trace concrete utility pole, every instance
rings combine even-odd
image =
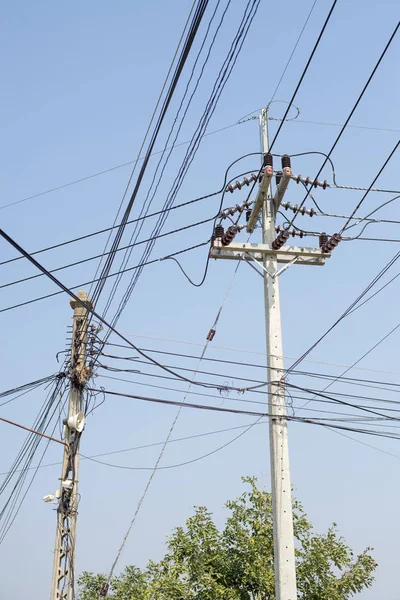
[[[51,596],[50,600],[74,600],[76,536],[76,530],[79,500],[78,490],[79,476],[79,448],[81,435],[84,427],[83,400],[83,390],[90,375],[90,370],[86,365],[86,354],[88,319],[88,310],[72,298],[70,304],[74,311],[73,322],[71,355],[69,372],[70,382],[68,417],[64,422],[66,446],[64,452],[60,482],[60,487],[55,496],[58,500],[57,517],[57,523]],[[91,305],[86,292],[80,291],[76,295],[90,307]]]
[[[253,260],[261,267],[264,284],[268,389],[270,455],[271,471],[271,485],[273,508],[274,556],[275,566],[275,595],[277,600],[296,600],[297,596],[294,543],[291,486],[289,458],[286,400],[285,396],[283,352],[278,278],[281,273],[293,264],[307,264],[322,265],[330,254],[324,253],[319,249],[284,246],[289,236],[289,232],[283,232],[277,238],[276,227],[276,214],[292,175],[289,156],[282,156],[282,170],[277,177],[277,187],[273,197],[271,191],[271,181],[273,174],[272,157],[269,153],[268,132],[268,116],[267,109],[263,109],[260,118],[261,141],[264,158],[262,178],[254,204],[247,223],[247,230],[250,234],[256,226],[261,213],[262,231],[262,244],[231,242],[229,236],[215,236],[210,254],[212,258],[249,261],[254,265]],[[278,263],[283,263],[284,267],[278,270]]]

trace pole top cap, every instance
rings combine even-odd
[[[87,303],[90,308],[92,308],[92,304],[86,292],[81,290],[76,293],[77,297],[83,302]],[[83,308],[81,304],[76,300],[72,297],[70,300],[70,305],[73,310],[77,308]]]

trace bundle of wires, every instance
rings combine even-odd
[[[28,492],[32,485],[42,461],[47,451],[50,440],[44,441],[44,448],[36,467],[28,480],[29,471],[38,451],[43,438],[33,432],[28,434],[4,479],[0,486],[0,495],[4,498],[0,511],[0,543],[2,543],[15,520],[19,512]],[[66,378],[52,376],[49,392],[32,426],[33,430],[43,433],[50,429],[52,435],[58,424],[58,414],[67,386]],[[26,387],[29,391],[38,387],[38,382],[34,382]],[[49,382],[49,378],[44,378],[39,385]]]

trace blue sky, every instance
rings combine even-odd
[[[84,3],[14,2],[3,8],[1,47],[1,227],[30,252],[111,225],[131,171],[129,166],[7,208],[2,206],[135,159],[185,20],[188,2],[110,2],[88,0]],[[396,571],[399,525],[395,518],[399,485],[396,475],[398,459],[324,429],[294,423],[289,426],[293,486],[318,531],[324,531],[334,521],[356,552],[373,545],[379,565],[375,587],[359,597],[398,600]],[[340,0],[295,102],[301,111],[298,120],[284,124],[275,147],[276,153],[328,152],[340,128],[306,121],[343,124],[398,20],[398,3],[385,1]],[[158,472],[123,554],[120,567],[161,557],[165,536],[189,515],[194,504],[206,504],[222,524],[225,500],[241,493],[241,475],[256,475],[269,490],[268,426],[261,424],[222,451],[188,466]],[[144,348],[199,354],[230,283],[235,263],[213,261],[204,287],[191,287],[173,262],[167,261],[146,268],[117,327]],[[280,278],[285,364],[303,353],[338,316],[398,250],[398,244],[358,241],[341,243],[324,268],[291,268]],[[268,103],[312,3],[285,2],[285,7],[264,0],[208,129],[212,131],[232,124]],[[146,482],[149,471],[115,469],[87,461],[81,461],[78,570],[108,571]],[[400,40],[396,38],[351,122],[360,127],[348,128],[333,154],[338,184],[368,186],[399,137],[397,72]],[[40,498],[56,489],[60,468],[41,468],[9,535],[0,547],[2,597],[13,600],[35,590],[37,597],[46,597],[50,586],[56,513]],[[2,390],[57,371],[56,352],[65,348],[66,330],[73,314],[64,295],[0,314],[2,337]],[[265,350],[262,281],[253,271],[242,264],[227,297],[209,357],[263,364]],[[88,455],[163,441],[174,417],[176,409],[111,398],[88,419],[81,452]],[[309,358],[324,364],[302,363],[305,370],[338,374],[361,355],[398,323],[398,281],[338,326]],[[227,166],[239,156],[259,150],[258,122],[251,121],[204,138],[176,203],[220,189]],[[190,139],[244,8],[235,0],[230,10],[179,140]],[[319,0],[277,95],[277,100],[289,100],[331,3]],[[173,437],[181,437],[250,423],[249,417],[183,410]],[[186,385],[138,375],[127,375],[132,384],[98,378],[96,383],[110,389],[181,400]],[[387,372],[353,371],[354,376],[398,382],[398,352],[397,332],[358,366]],[[233,438],[237,431],[169,445],[161,464],[167,466],[204,455]],[[106,238],[100,236],[41,255],[42,264],[51,269],[101,252]],[[56,291],[52,283],[42,278],[1,290],[1,308]],[[165,232],[213,216],[219,203],[218,196],[170,214]],[[321,189],[314,195],[327,213],[349,214],[363,192]],[[44,398],[40,389],[2,408],[2,416],[31,425]],[[208,240],[208,225],[157,241],[153,258]],[[24,438],[24,433],[2,424],[0,472],[7,471]],[[157,457],[157,447],[108,457],[116,465],[151,467]],[[154,202],[155,211],[163,204],[187,147],[176,148]],[[92,279],[96,262],[59,272],[60,279],[70,286]],[[182,263],[194,280],[201,279],[207,251],[203,248],[183,256]],[[36,274],[33,267],[22,261],[1,267],[2,283]],[[292,159],[293,172],[313,177],[322,163],[316,155]],[[395,156],[377,184],[380,188],[399,189],[399,157]],[[344,221],[302,217],[302,226],[333,233]],[[384,224],[367,227],[369,237],[399,238],[396,225]],[[361,437],[361,441],[400,456],[397,441]],[[237,368],[207,363],[202,369],[224,373],[223,382],[234,381]],[[392,196],[370,193],[359,214],[365,214]],[[137,216],[157,160],[153,158],[132,215]],[[175,99],[155,149],[161,149],[178,104]],[[399,203],[394,202],[379,213],[382,218],[400,219]],[[257,158],[244,160],[231,175],[259,167]],[[293,183],[286,198],[293,204],[301,202],[302,190]],[[264,371],[242,366],[239,376],[263,379]],[[193,368],[195,361],[169,357],[167,364]],[[50,463],[60,460],[60,447],[53,446],[45,459]],[[212,399],[210,403],[238,406],[236,397]],[[15,255],[14,251],[1,241],[2,261]],[[271,105],[271,117],[281,117],[284,104]],[[244,191],[226,198],[227,205],[244,199]],[[153,385],[174,387],[181,392],[160,390]],[[140,247],[132,253],[132,266],[140,256]],[[23,566],[24,577],[14,577],[17,566]],[[151,232],[151,223],[143,229],[142,240]],[[329,167],[322,177],[333,180]],[[178,88],[178,99],[189,70]],[[278,123],[270,121],[272,136]],[[342,383],[334,390],[349,391]]]

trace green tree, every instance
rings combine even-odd
[[[177,527],[168,539],[166,554],[160,562],[150,562],[143,571],[135,567],[127,567],[121,575],[112,579],[109,594],[110,600],[274,600],[274,578],[272,508],[271,494],[259,489],[254,478],[243,478],[250,488],[237,499],[226,503],[229,513],[224,529],[220,531],[213,522],[212,515],[205,507],[197,507],[193,516],[186,521],[185,527]],[[338,534],[335,524],[324,534],[316,534],[299,501],[294,501],[294,530],[296,541],[296,554],[298,598],[302,600],[346,600],[372,585],[377,565],[368,548],[357,557]],[[96,600],[105,576],[84,572],[79,579],[79,600]]]

